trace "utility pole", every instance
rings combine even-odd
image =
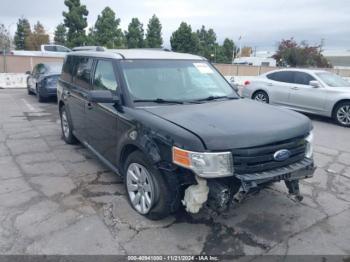
[[[12,23],[8,25],[7,29],[8,39],[8,43],[5,43],[6,40],[4,38],[3,47],[3,72],[6,73],[7,73],[7,69],[6,52],[7,52],[6,47],[8,46],[9,51],[11,48],[11,40],[10,27],[14,24],[16,23],[14,22],[12,22]]]
[[[238,40],[239,42],[239,57],[243,56],[242,55],[242,46],[241,39],[242,41],[242,36],[240,36]]]

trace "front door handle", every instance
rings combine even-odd
[[[299,88],[297,87],[293,87],[290,89],[295,90],[299,90]]]

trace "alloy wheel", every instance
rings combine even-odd
[[[64,109],[61,114],[62,127],[64,136],[66,137],[64,138],[68,138],[69,136],[70,128],[69,130],[69,125],[66,112],[65,111]]]
[[[337,120],[342,124],[348,126],[350,125],[350,105],[344,105],[340,107],[337,112]]]
[[[264,103],[267,103],[267,98],[265,94],[263,93],[257,93],[259,94],[255,95],[254,99],[257,101]]]
[[[143,166],[137,163],[131,163],[127,170],[126,177],[127,189],[130,201],[133,206],[139,213],[143,214],[147,214],[153,206],[154,196],[154,188],[152,183],[152,179],[147,169]]]

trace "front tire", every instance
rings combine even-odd
[[[60,110],[61,128],[62,132],[62,136],[64,140],[67,144],[77,144],[78,142],[78,141],[73,134],[73,130],[71,122],[66,111],[65,106],[62,106]]]
[[[268,105],[269,101],[269,97],[268,94],[264,91],[258,91],[253,94],[252,99],[258,101],[258,102],[267,103]]]
[[[176,180],[172,180],[166,177],[167,175],[159,172],[148,160],[143,153],[139,151],[135,151],[128,156],[125,163],[124,174],[124,182],[130,205],[140,214],[152,220],[158,220],[167,217],[170,213],[174,212],[178,209],[180,202],[179,195],[179,187]]]
[[[346,101],[338,104],[335,108],[333,114],[333,118],[336,123],[341,126],[348,127],[350,127],[350,101]]]

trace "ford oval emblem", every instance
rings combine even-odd
[[[286,149],[281,149],[283,150],[276,151],[273,156],[276,161],[284,161],[290,157],[291,156],[291,152],[290,151]]]

